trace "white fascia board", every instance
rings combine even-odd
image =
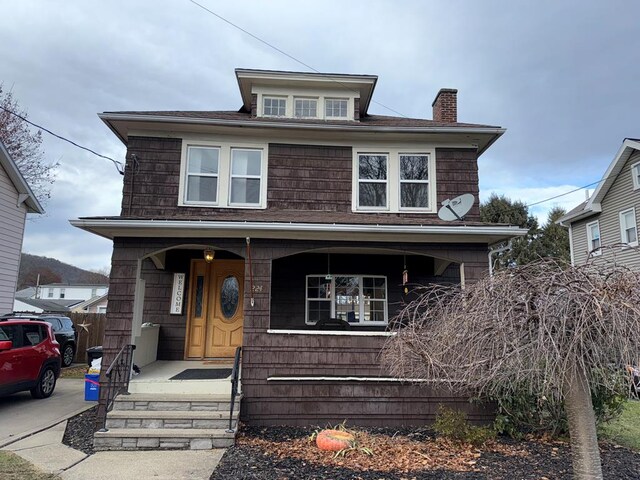
[[[10,155],[4,144],[0,140],[0,166],[4,168],[9,178],[20,196],[18,201],[21,203],[25,203],[29,212],[43,214],[44,210],[25,179]]]
[[[613,183],[625,164],[632,154],[634,150],[640,150],[640,142],[626,138],[613,160],[608,167],[603,177],[603,179],[598,185],[586,206],[584,210],[589,210],[596,204],[600,204]]]
[[[565,216],[556,221],[556,223],[565,227],[572,223],[582,220],[591,216],[596,215],[602,212],[601,203],[594,203],[589,209],[587,205],[582,211],[577,212],[570,216]]]
[[[459,242],[481,242],[493,243],[493,238],[500,237],[509,238],[526,235],[529,230],[511,226],[421,225],[390,225],[306,223],[209,221],[175,220],[131,220],[109,219],[77,219],[70,221],[71,225],[111,239],[118,236],[140,237],[145,235],[211,238],[214,233],[216,237],[231,238],[241,236],[253,236],[257,238],[283,238],[308,239],[386,241],[397,240],[401,237],[408,241],[445,241],[454,237]]]

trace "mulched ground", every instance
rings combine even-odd
[[[84,412],[69,419],[66,428],[62,441],[63,444],[83,452],[90,455],[94,453],[93,444],[93,434],[95,428],[97,405]]]
[[[375,453],[372,457],[356,450],[345,457],[334,458],[334,453],[320,451],[308,439],[314,429],[293,427],[243,427],[236,446],[228,449],[210,479],[215,480],[245,479],[250,480],[292,480],[302,478],[312,480],[364,480],[511,479],[572,479],[569,444],[555,441],[514,441],[506,438],[490,443],[480,449],[469,446],[456,445],[435,437],[426,429],[365,429],[357,432],[358,445],[371,448]],[[601,450],[605,479],[640,479],[640,453],[603,443]]]

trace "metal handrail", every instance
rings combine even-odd
[[[122,347],[107,370],[105,375],[108,380],[106,388],[105,407],[100,420],[102,425],[101,431],[109,431],[106,427],[106,418],[107,414],[113,407],[117,395],[122,394],[128,394],[129,383],[131,376],[131,372],[133,361],[133,352],[137,347],[132,344],[127,344]]]
[[[238,388],[240,367],[240,359],[241,355],[242,347],[238,346],[235,353],[234,363],[231,376],[231,394],[230,405],[229,428],[225,431],[228,433],[234,433],[233,424],[233,414],[236,396],[238,392]]]

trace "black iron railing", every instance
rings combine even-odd
[[[230,406],[229,427],[227,430],[228,433],[234,433],[233,422],[233,415],[236,397],[238,393],[238,388],[240,369],[240,362],[242,347],[237,347],[235,354],[234,363],[231,376],[231,393]]]
[[[102,414],[101,423],[103,427],[100,431],[107,431],[106,426],[106,418],[107,414],[113,407],[115,399],[119,394],[128,394],[129,383],[131,375],[133,359],[133,352],[137,346],[131,344],[127,344],[122,347],[107,370],[105,375],[107,380],[105,400],[105,404]]]

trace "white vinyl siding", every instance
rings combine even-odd
[[[18,192],[2,166],[0,166],[0,225],[3,225],[0,229],[0,314],[13,311],[14,298],[19,268],[26,214],[27,210],[24,203],[18,206]]]

